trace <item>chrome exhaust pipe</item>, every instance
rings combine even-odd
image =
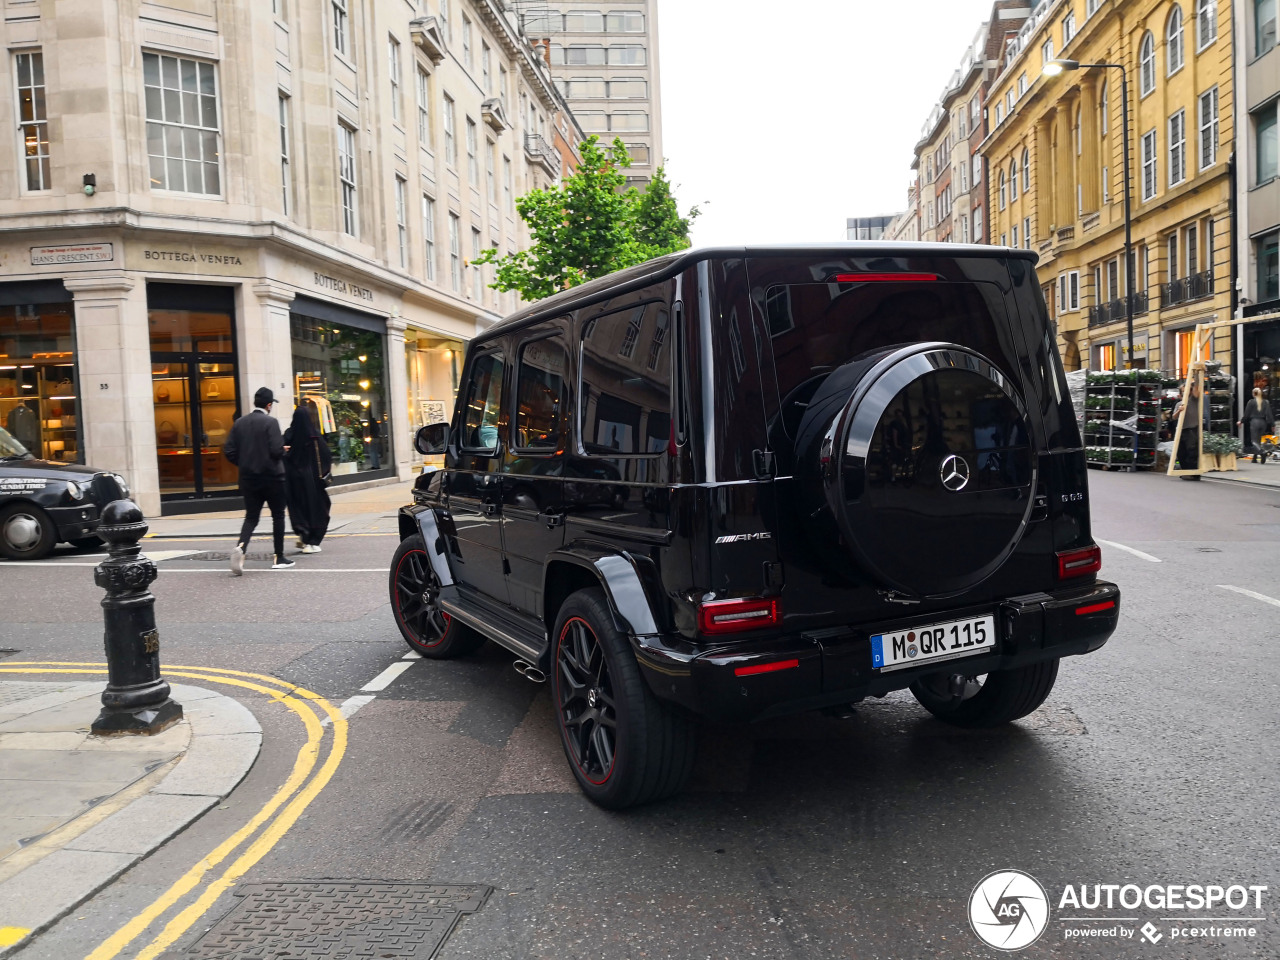
[[[534,683],[541,683],[546,682],[547,678],[543,672],[533,665],[523,660],[517,660],[513,663],[513,667],[517,673]]]

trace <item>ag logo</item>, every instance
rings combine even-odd
[[[979,938],[987,945],[1005,951],[1020,950],[1034,943],[1047,928],[1049,917],[1048,897],[1043,887],[1028,874],[1015,870],[1005,870],[992,873],[979,882],[971,894],[968,910],[971,927]]]

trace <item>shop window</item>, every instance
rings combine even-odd
[[[201,61],[149,53],[143,53],[143,72],[147,125],[147,140],[151,183],[153,188],[216,196],[221,193],[219,160],[220,143],[215,65]]]
[[[1258,286],[1257,295],[1258,302],[1265,302],[1280,299],[1280,232],[1274,232],[1264,236],[1256,241]]]
[[[1100,345],[1097,349],[1097,365],[1099,370],[1110,371],[1117,369],[1118,353],[1115,343]]]
[[[55,461],[81,461],[79,437],[79,403],[75,372],[74,312],[72,302],[0,307],[0,426],[35,456]]]
[[[561,449],[565,440],[569,403],[566,381],[569,364],[567,350],[558,338],[545,338],[528,343],[521,348],[517,384],[515,447],[553,452]]]
[[[651,369],[648,364],[653,348],[636,352],[634,344],[645,336],[656,337],[660,327],[664,340],[669,311],[664,303],[652,302],[594,319],[584,330],[581,366],[581,435],[584,448],[589,455],[622,456],[665,452],[671,436],[671,363],[659,362]],[[663,355],[662,340],[658,340],[657,353]]]
[[[296,400],[315,402],[320,414],[322,432],[334,460],[333,472],[336,477],[378,470],[390,466],[390,399],[386,383],[384,334],[345,323],[331,315],[333,308],[317,303],[313,309],[329,317],[324,320],[297,312],[298,301],[291,316],[291,341]]]

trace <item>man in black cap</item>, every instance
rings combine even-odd
[[[269,412],[276,399],[268,387],[260,387],[254,395],[254,411],[236,420],[223,447],[224,456],[239,468],[239,487],[245,501],[246,513],[239,538],[231,553],[231,569],[234,576],[241,576],[249,541],[258,523],[263,503],[268,504],[271,509],[275,560],[271,569],[288,569],[296,564],[284,555],[284,534],[286,499],[285,476],[283,457],[286,450],[278,421]]]

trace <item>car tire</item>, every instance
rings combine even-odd
[[[411,649],[429,659],[450,659],[470,654],[484,644],[486,638],[442,611],[438,605],[440,586],[421,535],[413,535],[401,542],[392,559],[389,577],[390,602],[397,626]]]
[[[602,590],[593,588],[575,591],[561,607],[553,637],[551,672],[552,696],[564,750],[574,776],[587,797],[603,808],[623,809],[669,797],[682,790],[694,766],[696,725],[654,696],[645,681],[626,636],[617,629]]]
[[[105,544],[103,540],[94,534],[86,537],[73,538],[65,541],[77,550],[86,551],[99,551],[105,549]]]
[[[1059,660],[1055,658],[1026,666],[989,673],[980,681],[970,681],[964,694],[959,698],[952,696],[949,689],[951,673],[940,673],[924,677],[912,684],[910,689],[916,700],[938,719],[954,726],[969,728],[988,728],[1003,725],[1026,716],[1041,706],[1053,688],[1058,671]]]
[[[52,551],[58,540],[56,526],[47,513],[39,507],[29,503],[16,503],[0,508],[0,554],[12,560],[28,561],[41,559]]]

